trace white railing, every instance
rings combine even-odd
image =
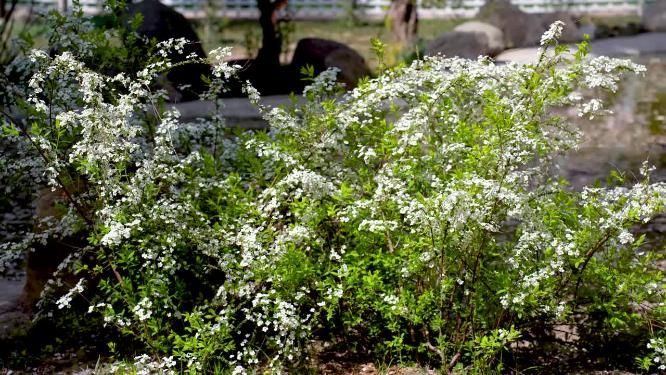
[[[293,18],[302,19],[322,19],[343,17],[352,13],[359,17],[380,18],[385,15],[391,0],[289,0],[288,11]],[[640,14],[640,3],[665,0],[510,0],[524,11],[532,13],[560,11],[570,11],[580,13],[599,13]],[[255,18],[259,15],[256,6],[256,0],[161,0],[166,4],[175,8],[189,18],[203,18],[211,14],[232,19]],[[419,18],[473,17],[486,0],[417,0],[419,7]],[[32,3],[36,11],[43,11],[56,8],[71,8],[72,0],[18,0],[25,5]],[[101,12],[103,0],[80,0],[84,13],[95,14]]]

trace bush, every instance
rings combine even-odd
[[[608,333],[627,332],[641,336],[640,345],[655,347],[640,363],[648,369],[663,357],[663,334],[652,328],[664,326],[663,272],[656,267],[657,251],[637,251],[643,240],[632,235],[632,225],[646,221],[665,208],[666,185],[649,182],[647,164],[643,180],[632,187],[589,188],[574,193],[551,173],[554,158],[579,144],[580,135],[573,124],[555,114],[558,108],[576,106],[585,117],[603,113],[602,102],[581,95],[615,90],[621,73],[643,71],[642,67],[621,59],[587,58],[585,42],[574,55],[557,45],[562,23],[555,23],[543,38],[538,64],[496,66],[489,60],[428,58],[389,70],[345,94],[333,80],[334,70],[315,78],[304,94],[305,102],[286,108],[263,108],[253,88],[244,88],[270,125],[270,131],[242,133],[224,124],[222,103],[214,98],[237,69],[222,62],[226,50],[210,52],[213,73],[206,98],[217,101],[218,115],[194,123],[180,124],[177,112],[162,106],[164,94],[149,89],[159,74],[171,67],[165,51],[182,49],[183,41],[166,42],[137,74],[103,74],[80,62],[77,56],[63,49],[56,57],[34,50],[28,58],[31,77],[20,121],[8,116],[4,129],[16,139],[28,139],[38,153],[50,186],[63,193],[62,211],[53,230],[87,237],[89,245],[71,257],[76,276],[68,293],[43,300],[43,309],[74,306],[73,315],[98,314],[111,326],[145,345],[145,353],[135,358],[134,370],[173,372],[276,372],[305,365],[313,339],[340,340],[383,361],[418,361],[459,372],[484,374],[503,371],[503,357],[521,335],[527,339],[556,325],[577,323]],[[89,307],[87,314],[75,308],[83,297]],[[120,362],[110,371],[127,371]]]

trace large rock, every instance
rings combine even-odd
[[[348,89],[354,88],[357,84],[358,80],[368,75],[370,72],[364,59],[360,54],[351,48],[343,44],[330,40],[315,38],[306,38],[300,40],[297,45],[290,66],[293,74],[297,76],[303,66],[309,65],[313,66],[316,74],[320,73],[331,67],[336,67],[340,69],[338,76],[338,81],[343,82]]]
[[[651,3],[645,2],[642,11],[642,22],[645,29],[649,31],[666,31],[666,1],[662,0],[657,0]]]
[[[262,95],[284,95],[302,90],[302,81],[300,81],[300,77],[295,74],[290,66],[272,66],[272,64],[262,64],[261,61],[253,59],[239,59],[227,61],[231,65],[237,65],[241,67],[237,74],[237,76],[229,80],[226,86],[227,90],[220,96],[227,97],[246,97],[242,89],[247,81]]]
[[[555,12],[553,13],[549,13],[538,15],[541,21],[541,31],[539,34],[539,40],[544,31],[546,31],[553,22],[559,20],[564,22],[564,26],[561,37],[558,39],[562,43],[573,43],[582,41],[585,31],[579,29],[574,18],[570,13],[564,12]]]
[[[495,50],[490,48],[488,38],[485,34],[468,32],[453,31],[443,34],[431,42],[426,49],[426,54],[431,56],[439,54],[442,54],[448,57],[458,57],[470,59],[475,59],[480,55],[490,55],[494,56],[496,54]]]
[[[455,27],[453,31],[460,32],[473,33],[485,35],[487,39],[487,45],[488,55],[494,56],[503,51],[506,47],[502,30],[491,24],[478,21],[467,21]]]
[[[477,18],[498,27],[504,34],[504,40],[507,48],[516,48],[538,44],[542,30],[541,20],[539,18],[524,12],[517,6],[513,4],[508,0],[488,0],[484,6],[480,8]]]
[[[524,12],[517,6],[513,4],[508,0],[488,0],[484,6],[479,9],[478,18],[495,26],[503,32],[504,36],[504,40],[507,48],[514,48],[534,46],[539,44],[541,36],[549,27],[554,21],[559,20],[564,21],[565,25],[560,41],[564,43],[572,43],[582,40],[583,34],[577,27],[574,19],[569,13],[563,12],[559,12],[543,14],[531,14]]]
[[[156,0],[144,0],[137,3],[133,3],[128,6],[128,15],[131,20],[137,14],[141,14],[144,20],[136,32],[148,39],[154,39],[161,42],[171,39],[184,38],[190,42],[184,48],[182,54],[173,53],[168,56],[173,62],[183,62],[187,56],[193,54],[201,58],[206,57],[199,38],[188,20],[180,13]],[[207,89],[200,76],[210,74],[210,66],[203,64],[188,64],[183,66],[173,68],[166,77],[180,94],[182,100],[189,100],[198,99],[198,94]],[[181,86],[190,86],[185,89]]]

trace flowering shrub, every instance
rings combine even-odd
[[[236,373],[259,371],[277,372],[304,364],[313,338],[336,339],[388,361],[420,359],[445,369],[471,373],[503,371],[502,356],[521,335],[528,339],[539,329],[577,322],[611,332],[655,332],[655,337],[641,336],[657,351],[646,361],[658,366],[663,357],[663,338],[658,338],[665,319],[663,273],[656,267],[657,251],[638,251],[643,239],[634,237],[630,228],[664,210],[666,185],[649,181],[647,164],[643,180],[632,187],[587,188],[575,193],[551,174],[554,158],[579,144],[580,134],[572,124],[554,114],[557,108],[577,106],[585,117],[603,112],[602,102],[582,94],[615,89],[622,73],[640,73],[643,68],[625,60],[586,57],[585,43],[571,56],[556,44],[562,25],[558,22],[544,35],[538,64],[498,66],[483,57],[476,61],[432,57],[386,71],[346,94],[325,75],[305,90],[305,103],[286,108],[262,108],[257,92],[248,85],[245,90],[270,125],[270,131],[243,133],[224,125],[222,103],[214,99],[237,68],[222,62],[227,50],[212,51],[211,90],[203,96],[216,101],[219,114],[193,123],[180,123],[177,111],[163,108],[163,92],[150,90],[152,80],[170,67],[166,52],[149,60],[136,74],[103,75],[65,49],[55,56],[34,50],[25,61],[31,74],[21,118],[6,116],[5,130],[18,141],[27,139],[40,157],[37,165],[50,187],[64,193],[53,235],[84,233],[89,244],[69,258],[77,276],[67,292],[45,297],[42,308],[67,308],[81,295],[89,306],[86,314],[99,314],[106,324],[146,345],[133,368],[140,372],[212,372],[223,368]],[[183,40],[160,44],[159,51],[182,51]],[[125,372],[129,368],[116,364],[112,371]]]

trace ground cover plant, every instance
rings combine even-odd
[[[487,58],[474,61],[433,57],[388,69],[346,93],[334,82],[335,70],[313,78],[301,101],[288,108],[264,108],[253,87],[243,89],[269,122],[271,130],[242,133],[225,125],[223,103],[216,98],[237,68],[225,63],[226,48],[210,52],[210,90],[202,97],[217,102],[217,115],[191,123],[180,123],[177,112],[164,106],[165,93],[154,89],[154,81],[172,66],[166,57],[183,49],[184,39],[163,43],[129,72],[94,64],[96,47],[118,36],[113,30],[95,31],[80,14],[67,21],[73,33],[54,33],[50,52],[35,50],[19,55],[6,70],[24,79],[7,80],[3,117],[4,141],[13,144],[1,161],[14,167],[2,175],[7,191],[45,184],[54,191],[53,215],[41,219],[39,235],[24,233],[19,240],[2,244],[5,257],[59,238],[82,239],[44,291],[38,318],[54,319],[74,329],[91,320],[124,336],[109,345],[116,361],[104,371],[120,373],[279,373],[305,371],[315,340],[335,342],[385,363],[417,362],[448,372],[479,374],[506,372],[518,342],[533,342],[565,324],[611,343],[621,334],[634,337],[635,369],[662,371],[666,355],[664,274],[658,266],[662,249],[644,249],[630,229],[665,210],[666,184],[650,182],[647,162],[641,180],[633,186],[590,187],[575,193],[551,173],[557,156],[581,142],[576,126],[554,113],[557,108],[576,106],[582,116],[602,115],[601,91],[615,91],[620,75],[640,73],[643,67],[624,60],[588,56],[585,42],[573,55],[556,43],[563,24],[555,23],[542,39],[538,64],[497,66]],[[14,177],[29,170],[30,179]]]

